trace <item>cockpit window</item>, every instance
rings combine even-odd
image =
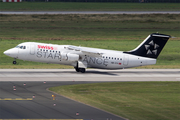
[[[26,49],[26,46],[16,46],[16,48],[25,49]]]
[[[15,48],[26,49],[26,46],[18,46],[20,45],[16,46]]]

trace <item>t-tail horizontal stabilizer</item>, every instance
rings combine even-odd
[[[131,51],[125,52],[124,53],[135,55],[144,57],[153,58],[157,59],[157,58],[165,45],[168,40],[171,36],[169,35],[161,34],[157,33],[153,33],[147,37],[138,47]]]

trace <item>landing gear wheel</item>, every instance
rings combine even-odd
[[[16,64],[18,62],[14,61],[13,60],[13,64]]]
[[[74,67],[77,73],[78,72],[85,73],[86,69],[84,68],[80,68],[78,67],[78,63],[77,61],[77,65]]]
[[[76,71],[76,72],[80,72],[80,70],[78,68],[74,67]]]
[[[85,73],[86,69],[85,71],[85,68],[79,68],[79,70],[81,73]]]

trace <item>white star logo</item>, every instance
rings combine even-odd
[[[153,46],[154,46],[154,41],[152,40],[152,41],[148,43]]]
[[[148,50],[150,47],[150,45],[145,45],[146,50]]]
[[[159,45],[155,44],[154,47],[154,49],[156,49],[160,46]]]
[[[146,54],[148,55],[152,54],[157,55],[157,48],[159,48],[159,45],[155,43],[154,43],[153,39],[152,41],[150,41],[148,45],[145,45],[145,50],[146,48],[147,52]],[[151,50],[150,48],[152,45],[154,49]]]

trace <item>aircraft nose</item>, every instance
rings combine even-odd
[[[10,51],[9,50],[5,50],[7,51],[4,51],[4,54],[8,56],[10,55]]]
[[[14,48],[12,49],[11,49],[4,51],[4,54],[11,57],[16,58],[17,58],[18,54],[18,49]]]

